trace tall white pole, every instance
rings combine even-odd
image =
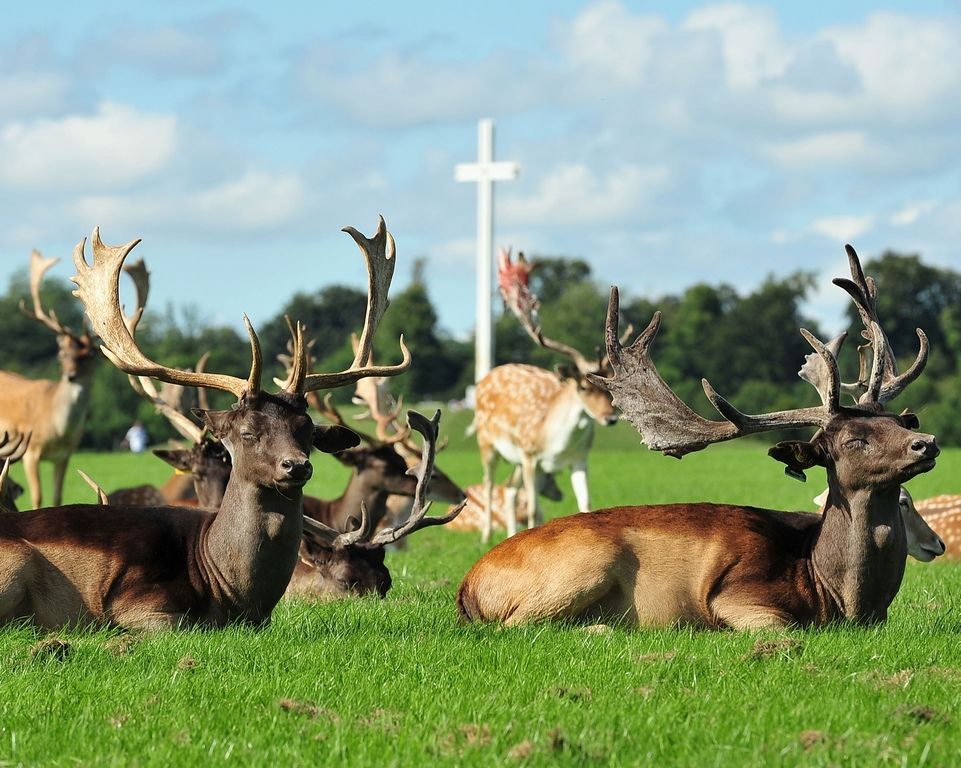
[[[488,176],[478,180],[477,241],[477,290],[475,348],[475,381],[479,381],[492,367],[494,344],[492,321],[492,279],[493,261],[492,252],[493,230],[493,180]],[[478,125],[478,163],[482,166],[488,165],[493,160],[493,140],[494,128],[492,119],[481,119]]]
[[[492,366],[493,354],[492,310],[493,293],[492,284],[493,260],[493,182],[514,179],[520,170],[516,162],[493,162],[494,136],[494,123],[492,119],[481,119],[478,125],[478,162],[455,165],[455,180],[478,183],[477,235],[476,314],[475,343],[475,382],[484,377]]]

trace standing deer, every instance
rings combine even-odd
[[[331,453],[357,444],[357,436],[341,427],[316,426],[306,414],[305,392],[349,385],[364,375],[395,375],[409,368],[410,355],[401,338],[402,362],[394,366],[362,366],[388,301],[387,294],[395,262],[395,244],[381,217],[375,236],[369,239],[350,227],[346,229],[360,248],[368,267],[368,302],[361,344],[363,353],[346,371],[307,375],[302,331],[297,335],[295,376],[277,395],[261,390],[262,359],[258,337],[245,317],[253,361],[246,379],[223,374],[182,371],[154,362],[141,352],[123,320],[118,294],[119,274],[125,258],[139,241],[116,247],[104,246],[96,229],[92,236],[93,264],[88,266],[82,240],[74,250],[76,295],[82,300],[107,357],[124,372],[176,384],[228,391],[238,399],[230,410],[203,412],[204,424],[230,451],[234,467],[219,512],[177,507],[141,508],[75,505],[0,516],[0,623],[27,618],[45,628],[74,624],[106,623],[129,628],[171,628],[195,625],[218,627],[235,622],[264,625],[284,592],[296,564],[303,528],[302,493],[313,469],[308,457],[312,448]]]
[[[511,264],[509,251],[502,250],[499,260],[499,288],[506,305],[512,310],[529,336],[540,345],[568,357],[577,370],[556,374],[531,365],[511,364],[496,367],[477,383],[474,428],[483,466],[485,520],[482,529],[482,542],[489,541],[491,532],[494,473],[499,456],[521,467],[526,498],[531,506],[529,527],[542,523],[542,514],[537,500],[536,475],[538,468],[550,474],[570,465],[572,485],[580,513],[590,511],[587,455],[593,442],[593,422],[610,425],[617,421],[609,393],[594,383],[591,376],[603,373],[609,366],[605,359],[593,363],[574,348],[544,336],[536,315],[538,302],[525,283],[530,271]],[[517,528],[516,512],[509,511],[506,519],[508,536],[513,536]]]
[[[376,526],[368,503],[371,499],[354,499],[349,508],[360,515],[360,525],[354,526],[357,518],[349,517],[342,526],[325,525],[325,519],[341,519],[345,501],[351,494],[350,486],[341,499],[329,504],[338,510],[312,509],[306,513],[304,538],[300,552],[300,558],[287,591],[291,594],[331,599],[375,593],[384,598],[391,585],[390,574],[384,562],[384,548],[425,527],[446,524],[454,520],[464,506],[463,502],[441,517],[425,517],[430,504],[427,499],[433,469],[440,411],[430,421],[417,412],[408,411],[408,425],[422,434],[424,440],[421,461],[408,471],[405,466],[398,477],[411,481],[413,503],[410,515],[403,521],[375,531]],[[339,458],[350,450],[334,455]]]
[[[907,547],[898,501],[900,484],[933,468],[939,451],[935,437],[913,431],[918,425],[915,415],[886,413],[884,407],[919,375],[927,361],[927,339],[919,328],[920,350],[912,367],[900,376],[876,316],[874,283],[864,277],[854,249],[847,247],[852,279],[835,279],[853,298],[869,334],[873,363],[856,406],[840,405],[841,385],[836,356],[807,330],[800,331],[818,354],[818,365],[807,368],[822,405],[761,415],[747,415],[737,410],[703,379],[704,393],[725,420],[705,420],[683,403],[659,375],[648,352],[660,324],[660,312],[629,348],[618,341],[618,291],[612,287],[605,340],[615,375],[594,380],[612,392],[615,404],[634,425],[649,448],[677,458],[721,441],[784,428],[819,427],[813,439],[779,442],[768,453],[796,476],[817,465],[826,468],[829,492],[823,516],[708,503],[621,507],[559,519],[504,541],[476,562],[459,587],[457,605],[462,618],[517,624],[533,620],[622,621],[643,626],[686,624],[735,629],[822,624],[841,619],[866,625],[883,621],[902,581]]]
[[[59,259],[44,259],[38,251],[33,250],[30,263],[30,290],[32,301],[32,312],[21,302],[21,310],[56,334],[61,375],[58,381],[29,379],[16,373],[0,371],[0,430],[32,435],[30,445],[22,459],[33,508],[39,507],[42,502],[39,461],[53,462],[53,504],[61,505],[63,484],[69,460],[81,439],[90,401],[90,388],[97,358],[92,338],[85,326],[79,335],[60,322],[54,311],[46,312],[41,304],[40,288],[44,275]],[[141,277],[147,275],[142,260],[129,266],[127,270],[139,287]]]

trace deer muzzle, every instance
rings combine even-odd
[[[303,485],[311,478],[313,470],[311,462],[306,459],[298,459],[290,457],[283,459],[280,463],[280,467],[285,474],[287,479],[290,483]]]

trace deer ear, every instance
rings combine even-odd
[[[156,456],[172,466],[176,469],[185,472],[191,472],[191,466],[188,460],[190,452],[186,450],[172,450],[156,449],[152,451]]]
[[[190,410],[192,414],[203,421],[208,430],[215,436],[221,440],[225,435],[227,430],[227,420],[235,411],[219,411],[203,410],[198,408],[194,408]]]
[[[564,364],[558,364],[554,366],[554,373],[563,381],[573,378],[576,378],[576,372],[571,366]]]
[[[314,425],[313,445],[319,451],[327,453],[333,453],[357,446],[360,441],[359,436],[350,429],[337,425]]]
[[[823,451],[819,443],[804,441],[783,441],[770,448],[768,452],[769,456],[785,464],[785,473],[798,480],[805,481],[804,471],[816,465],[824,466],[825,460]]]

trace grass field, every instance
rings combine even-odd
[[[714,633],[681,629],[592,634],[567,626],[541,625],[509,630],[457,624],[452,597],[463,574],[483,551],[475,536],[432,529],[415,534],[408,549],[387,555],[395,584],[387,598],[326,603],[282,602],[266,630],[236,629],[139,636],[115,631],[62,631],[48,635],[23,626],[0,630],[0,765],[517,765],[958,765],[961,753],[961,566],[910,562],[888,624],[870,630],[847,627],[776,633]],[[802,485],[785,477],[762,443],[720,445],[679,462],[647,452],[627,424],[600,431],[590,467],[594,507],[630,502],[717,500],[805,510],[822,487],[817,477]],[[166,478],[166,466],[154,458],[84,453],[73,460],[107,488]],[[471,442],[462,436],[466,415],[447,418],[452,442],[437,463],[464,485],[480,480],[479,462]],[[960,490],[961,450],[948,450],[934,471],[911,482],[916,497]],[[331,461],[319,459],[310,492],[336,496],[347,474]],[[67,501],[90,501],[93,494],[73,475],[66,490]],[[548,516],[572,512],[573,499],[564,476],[565,502],[547,505]]]

